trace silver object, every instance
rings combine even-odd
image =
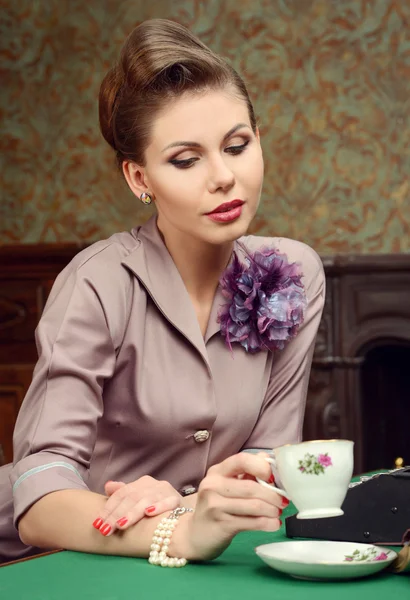
[[[357,482],[353,482],[349,484],[349,489],[353,488],[366,482],[379,477],[379,476],[388,475],[402,470],[407,467],[400,467],[384,472],[376,473],[370,476],[361,476],[359,481]]]
[[[180,490],[180,492],[182,496],[186,496],[196,493],[197,489],[196,487],[191,485],[187,485]]]
[[[178,507],[172,511],[168,517],[168,519],[177,519],[184,514],[190,512],[194,512],[194,508]]]
[[[199,430],[193,435],[195,442],[200,443],[202,443],[208,440],[210,435],[208,431],[206,430]]]

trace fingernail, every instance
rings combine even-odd
[[[155,511],[155,506],[153,505],[148,507],[144,510],[146,511],[144,512],[151,513]]]
[[[107,524],[105,524],[100,530],[101,533],[105,536],[107,536],[111,531],[111,526]]]
[[[289,504],[290,503],[288,499],[284,497],[282,497],[282,506],[286,508]]]
[[[282,521],[283,520],[279,519],[280,528],[282,525]]]
[[[274,475],[272,473],[268,481],[268,483],[273,484],[275,481]]]
[[[103,520],[101,518],[97,518],[93,523],[93,527],[99,530],[102,524],[103,524]]]
[[[123,527],[128,521],[129,520],[125,517],[123,517],[117,521],[117,524],[121,527]]]
[[[279,510],[278,508],[279,516],[281,516],[283,511],[280,507]]]

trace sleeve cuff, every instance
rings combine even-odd
[[[244,448],[240,451],[254,454],[258,454],[260,452],[265,452],[269,454],[273,454],[274,450],[273,452],[272,448]]]
[[[18,527],[18,521],[23,515],[33,504],[44,496],[52,492],[67,489],[88,489],[85,480],[87,476],[87,471],[72,461],[55,456],[49,457],[46,463],[44,455],[39,454],[30,456],[18,463],[13,470],[11,477],[13,487],[14,509],[14,526]],[[39,457],[43,459],[42,464],[39,464]],[[37,464],[32,464],[34,456]],[[49,460],[54,458],[57,460]]]

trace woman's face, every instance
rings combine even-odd
[[[151,141],[146,151],[146,166],[140,169],[140,180],[147,187],[137,192],[148,191],[153,193],[158,213],[158,226],[164,236],[187,235],[204,242],[216,244],[232,241],[245,233],[258,208],[263,178],[263,158],[258,134],[253,133],[245,101],[228,89],[224,91],[208,91],[198,95],[187,94],[175,101],[154,120]]]

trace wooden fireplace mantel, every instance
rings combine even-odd
[[[347,438],[355,441],[355,472],[365,471],[363,439],[365,420],[360,375],[360,370],[368,350],[374,346],[389,343],[406,343],[410,348],[410,254],[391,254],[387,255],[344,255],[322,258],[326,274],[327,288],[325,307],[317,338],[308,395],[304,432],[306,439],[337,438]]]
[[[399,341],[410,344],[410,254],[391,254],[387,255],[343,255],[322,257],[326,273],[327,293],[324,311],[317,338],[309,388],[304,431],[305,439],[346,438],[355,440],[355,472],[363,472],[363,415],[359,376],[366,348],[386,340]],[[39,319],[55,277],[83,246],[72,244],[23,245],[0,246],[0,445],[6,462],[12,460],[12,433],[19,408],[30,383],[37,356],[34,340],[34,330]]]

